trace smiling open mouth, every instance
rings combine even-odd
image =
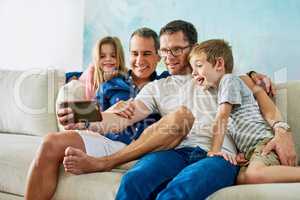
[[[202,78],[197,78],[196,80],[199,85],[203,85],[205,79],[203,78],[205,77],[200,77]]]
[[[116,68],[115,64],[104,64],[103,67],[114,69]]]

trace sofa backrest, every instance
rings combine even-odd
[[[288,83],[282,84],[277,85],[277,94],[275,98],[275,102],[282,114],[284,119],[288,122],[291,127],[296,145],[296,148],[299,159],[300,157],[300,108],[297,102],[299,102],[300,104],[300,81],[289,81]]]
[[[19,134],[26,134],[42,136],[49,132],[58,131],[58,124],[56,120],[56,104],[66,100],[84,100],[84,86],[78,81],[72,81],[64,86],[65,76],[62,71],[51,69],[44,70],[38,69],[34,70],[20,71],[0,70],[0,132]],[[300,159],[300,109],[297,103],[300,99],[300,81],[290,81],[287,83],[277,85],[277,94],[275,98],[275,101],[284,118],[291,126],[295,139],[297,152]],[[61,125],[59,130],[64,130]],[[60,90],[58,95],[59,88]]]
[[[65,78],[64,73],[61,71],[50,69],[43,70],[39,69],[32,69],[34,70],[20,71],[0,70],[0,95],[1,93],[0,102],[0,132],[18,134],[43,135],[48,132],[56,131],[58,130],[56,121],[55,106],[55,101],[59,88],[64,84]]]

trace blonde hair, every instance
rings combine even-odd
[[[93,86],[96,91],[100,85],[101,84],[106,81],[107,81],[104,76],[104,72],[102,67],[100,64],[101,46],[105,44],[109,44],[113,45],[114,48],[116,53],[117,66],[117,71],[118,71],[117,75],[124,74],[126,74],[128,70],[127,69],[125,65],[124,53],[122,45],[119,39],[116,37],[106,36],[108,37],[105,37],[100,40],[98,40],[94,48],[93,53],[94,72],[94,76],[93,79],[94,81]]]
[[[192,56],[197,55],[201,53],[205,53],[207,57],[207,61],[213,65],[215,65],[218,57],[222,57],[224,59],[225,71],[227,73],[231,73],[233,69],[233,64],[234,62],[231,47],[225,40],[219,39],[211,39],[213,40],[208,40],[194,46],[188,57],[188,60],[190,60]]]

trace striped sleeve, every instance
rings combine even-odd
[[[238,78],[231,74],[225,74],[221,80],[219,85],[218,96],[218,104],[228,103],[232,105],[241,105],[242,101],[242,97],[240,81]]]

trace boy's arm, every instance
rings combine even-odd
[[[224,103],[220,105],[217,113],[216,118],[213,124],[212,129],[213,136],[212,139],[212,145],[210,150],[209,153],[213,153],[220,152],[223,144],[224,138],[226,132],[228,120],[229,117],[232,109],[232,105],[228,103]]]
[[[281,164],[286,165],[295,166],[297,162],[297,158],[292,133],[285,130],[281,128],[274,129],[275,136],[266,146],[263,150],[263,154],[268,154],[270,151],[275,150],[280,160]],[[263,89],[258,86],[254,84],[250,78],[246,76],[241,76],[241,78],[252,91],[258,103],[263,116],[270,125],[273,126],[274,122],[282,121],[282,118],[280,112],[273,102],[268,96]]]
[[[226,133],[228,120],[232,109],[232,105],[228,103],[222,103],[219,107],[217,115],[212,128],[213,135],[212,140],[212,145],[210,151],[208,151],[207,155],[210,156],[220,156],[224,158],[226,160],[235,165],[237,164],[237,162],[234,156],[228,154],[221,151],[224,139]]]

